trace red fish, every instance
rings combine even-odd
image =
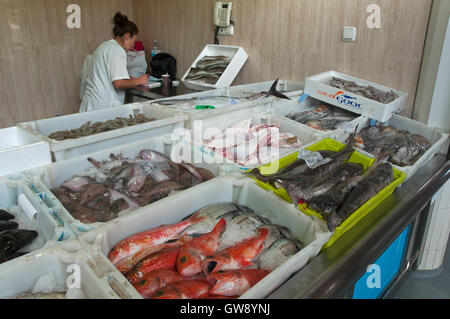
[[[173,248],[179,248],[183,246],[192,240],[192,236],[184,236],[177,240],[168,242],[157,246],[153,246],[145,249],[135,254],[121,260],[114,265],[121,273],[125,275],[131,272],[136,265],[142,260],[149,256],[158,252],[162,250]]]
[[[116,264],[120,261],[126,258],[134,255],[140,252],[162,244],[168,241],[178,237],[181,232],[188,227],[204,219],[206,217],[200,216],[196,213],[191,217],[177,224],[167,225],[142,232],[131,236],[121,241],[113,247],[108,256],[109,260],[114,264]]]
[[[127,275],[127,279],[134,285],[144,277],[148,273],[155,270],[170,270],[175,269],[177,258],[181,248],[172,248],[170,249],[165,249],[150,255],[146,257],[137,263],[135,267],[131,273]]]
[[[238,269],[240,270],[224,271],[220,271],[216,273],[206,276],[207,281],[213,285],[210,291],[210,295],[231,296],[240,296],[242,295],[267,275],[270,273],[269,271],[257,269]]]
[[[178,255],[177,268],[179,273],[184,276],[192,276],[201,273],[202,271],[201,263],[204,258],[216,252],[219,245],[219,238],[225,229],[226,225],[226,219],[221,219],[211,232],[194,239],[183,247]]]
[[[258,231],[258,236],[245,240],[235,245],[225,249],[212,256],[205,258],[202,263],[202,270],[206,275],[217,272],[221,270],[233,270],[247,267],[253,265],[251,260],[258,255],[262,248],[269,231],[267,228],[260,228]]]
[[[154,271],[147,273],[142,280],[138,281],[134,286],[137,291],[146,299],[150,298],[155,292],[169,284],[181,281],[185,279],[174,270],[154,270]]]
[[[210,289],[211,285],[204,279],[195,279],[193,280],[186,280],[169,284],[155,292],[152,297],[154,299],[197,299],[206,298]]]

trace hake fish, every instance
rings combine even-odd
[[[342,205],[342,206],[337,212],[333,212],[329,217],[327,221],[329,229],[332,231],[344,221],[349,216],[359,208],[366,202],[373,197],[394,180],[392,167],[390,163],[386,163],[381,165],[374,171],[372,175],[360,182],[350,193]]]
[[[358,176],[353,177],[335,186],[330,190],[326,193],[313,198],[308,201],[308,206],[312,209],[319,213],[324,217],[327,218],[331,212],[337,210],[340,205],[344,202],[345,198],[356,185],[365,178],[371,175],[377,168],[381,163],[381,155],[364,173]]]
[[[332,171],[317,182],[308,187],[299,190],[299,192],[295,195],[299,198],[307,201],[310,199],[325,193],[332,189],[336,185],[343,182],[348,179],[360,175],[364,169],[363,165],[356,163],[345,163]]]

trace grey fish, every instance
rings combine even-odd
[[[4,257],[13,253],[17,251],[23,247],[31,243],[38,235],[37,231],[30,230],[25,230],[7,230],[0,232],[0,258],[4,258]]]
[[[391,126],[376,126],[364,128],[355,138],[359,143],[355,145],[376,156],[380,153],[385,153],[389,155],[389,161],[394,164],[400,166],[409,166],[414,164],[431,146],[428,140],[422,136],[417,134],[413,134],[406,130],[399,130]]]
[[[308,170],[308,167],[303,159],[297,159],[292,163],[282,169],[276,173],[268,175],[262,175],[259,170],[260,169],[255,169],[250,172],[249,175],[253,176],[259,180],[263,182],[274,182],[277,178],[285,180],[291,180],[296,178],[296,176],[301,174]],[[330,156],[336,152],[330,151],[318,151],[325,159]]]
[[[9,221],[0,221],[0,231],[6,230],[10,230],[17,229],[19,225],[15,222]]]
[[[287,238],[281,238],[272,243],[270,247],[265,251],[260,253],[254,261],[260,269],[270,270],[271,271],[275,269],[297,253],[299,250],[296,244],[291,240]]]
[[[248,213],[241,213],[236,216],[232,218],[231,222],[248,228],[253,231],[262,226],[265,225],[271,224],[270,220],[268,220],[268,219],[258,215],[252,211]]]
[[[205,207],[197,211],[198,217],[207,217],[200,222],[190,226],[183,231],[182,235],[202,234],[211,232],[211,231],[217,223],[217,220],[224,217],[226,214],[228,218],[229,217],[234,216],[240,212],[236,205],[232,203],[221,203],[217,204],[213,204]],[[194,214],[191,214],[182,220],[185,220]]]
[[[338,209],[339,206],[344,202],[345,198],[356,185],[361,181],[372,174],[378,167],[381,163],[381,155],[373,164],[370,168],[365,171],[362,175],[356,176],[345,181],[335,186],[330,190],[326,193],[313,198],[308,201],[308,206],[312,209],[319,213],[324,217],[326,217],[332,212]]]
[[[336,185],[345,181],[346,179],[360,175],[364,170],[363,165],[355,163],[344,163],[332,171],[317,182],[308,187],[300,189],[296,194],[297,198],[302,199],[306,201],[310,199],[325,193],[331,189]]]
[[[372,100],[377,101],[384,104],[387,104],[393,101],[399,97],[396,93],[391,90],[386,92],[381,90],[377,89],[370,85],[366,86],[362,86],[353,81],[347,81],[336,77],[332,77],[332,78],[329,82],[330,85],[337,88],[345,90],[358,95],[363,96]]]
[[[0,210],[0,220],[7,221],[5,220],[10,220],[15,218],[15,216],[11,214],[4,210]]]
[[[196,63],[196,67],[199,68],[208,68],[220,66],[227,66],[230,62],[229,58],[224,56],[219,56],[215,57],[205,57],[200,60]]]
[[[360,182],[350,193],[347,197],[342,206],[337,212],[333,212],[327,219],[328,228],[332,231],[344,221],[349,216],[359,208],[366,202],[373,197],[393,181],[393,169],[390,163],[386,163],[379,166],[372,175]]]
[[[348,159],[350,155],[353,151],[353,146],[352,142],[354,133],[353,133],[347,145],[342,151],[332,154],[329,158],[331,161],[315,168],[307,170],[307,171],[299,176],[294,180],[283,180],[282,178],[278,178],[275,183],[277,187],[284,188],[288,192],[290,197],[293,202],[297,203],[300,198],[301,200],[301,191],[312,184],[319,179],[325,176],[335,169]]]

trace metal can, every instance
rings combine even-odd
[[[162,94],[165,96],[169,96],[170,92],[170,75],[166,74],[167,75],[162,75]]]

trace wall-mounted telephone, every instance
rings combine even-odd
[[[232,7],[232,2],[222,2],[218,1],[215,6],[214,15],[214,24],[219,27],[228,27],[230,26],[230,22]]]

